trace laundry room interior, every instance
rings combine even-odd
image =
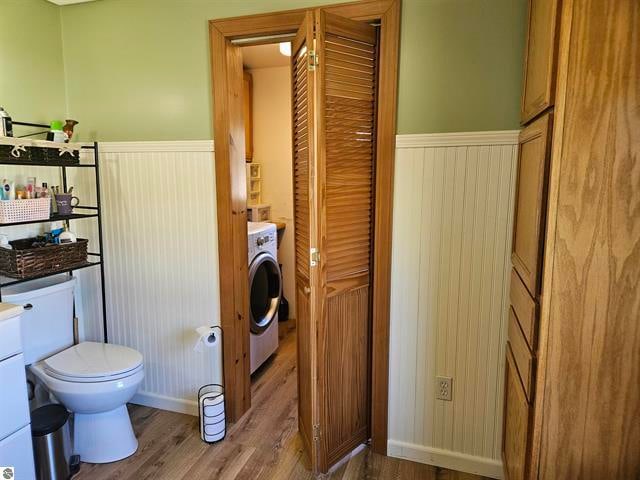
[[[640,380],[640,214],[640,111],[637,106],[640,71],[640,3],[636,0],[271,0],[0,0],[0,386],[0,477],[7,480],[270,479],[397,480],[627,480],[640,478]]]
[[[244,120],[247,195],[249,263],[250,316],[263,317],[269,313],[269,305],[273,297],[263,297],[259,292],[270,291],[280,299],[275,321],[281,342],[290,334],[295,340],[295,254],[294,229],[291,127],[291,92],[290,66],[291,44],[287,41],[242,47]],[[260,254],[260,249],[253,245],[261,235],[260,227],[251,223],[269,223],[267,235],[271,234],[276,243],[276,261],[280,269],[273,271],[273,276],[257,274],[264,282],[275,281],[276,285],[271,287],[260,284],[252,270],[252,250]],[[272,341],[272,346],[266,349],[263,357],[276,346]],[[252,361],[251,374],[258,367]]]

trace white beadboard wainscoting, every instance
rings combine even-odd
[[[173,142],[146,142],[100,143],[100,163],[107,312],[109,341],[138,349],[144,355],[145,377],[134,403],[197,415],[196,392],[205,383],[222,383],[221,343],[198,354],[193,348],[196,339],[195,328],[202,325],[219,325],[219,294],[213,141],[177,141]],[[75,273],[80,279],[83,335],[86,340],[102,340],[102,322],[98,269],[86,269]],[[77,184],[76,191],[85,206],[96,199],[87,176],[89,169],[76,169],[80,178],[70,178],[70,184]],[[95,240],[95,222],[83,221],[78,233]]]
[[[391,310],[389,428],[389,455],[495,477],[501,477],[500,450],[503,366],[508,291],[510,239],[518,132],[490,132],[486,133],[398,136],[396,153]],[[135,403],[194,414],[196,390],[202,384],[222,380],[221,348],[201,354],[192,351],[195,326],[219,323],[217,240],[213,146],[211,141],[100,143],[109,340],[141,350],[145,359],[146,377]],[[86,339],[101,339],[101,316],[97,268],[76,272],[81,279],[82,333]],[[435,400],[435,376],[453,376],[453,402]],[[95,200],[87,187],[89,178],[69,179],[86,205]],[[84,235],[95,236],[95,223],[83,219]],[[89,175],[88,169],[78,169],[78,175]]]
[[[504,349],[507,319],[512,215],[517,154],[517,131],[416,135],[398,135],[396,144],[391,289],[391,310],[389,428],[388,450],[390,455],[501,479],[502,388],[504,371]],[[436,400],[436,376],[452,377],[453,401]]]

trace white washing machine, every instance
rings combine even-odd
[[[282,293],[282,277],[277,258],[277,231],[275,223],[248,222],[248,253],[249,275],[249,287],[250,356],[250,372],[252,373],[270,357],[278,349],[278,309]]]

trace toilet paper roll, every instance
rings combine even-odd
[[[199,352],[203,351],[204,348],[214,348],[218,343],[218,334],[215,330],[219,327],[202,326],[195,329],[198,336],[198,338],[194,346],[194,351]]]

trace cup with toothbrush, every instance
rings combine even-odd
[[[71,215],[73,212],[73,208],[79,204],[79,198],[72,195],[73,189],[75,187],[71,187],[67,192],[62,193],[56,192],[54,193],[57,210],[58,215]]]

